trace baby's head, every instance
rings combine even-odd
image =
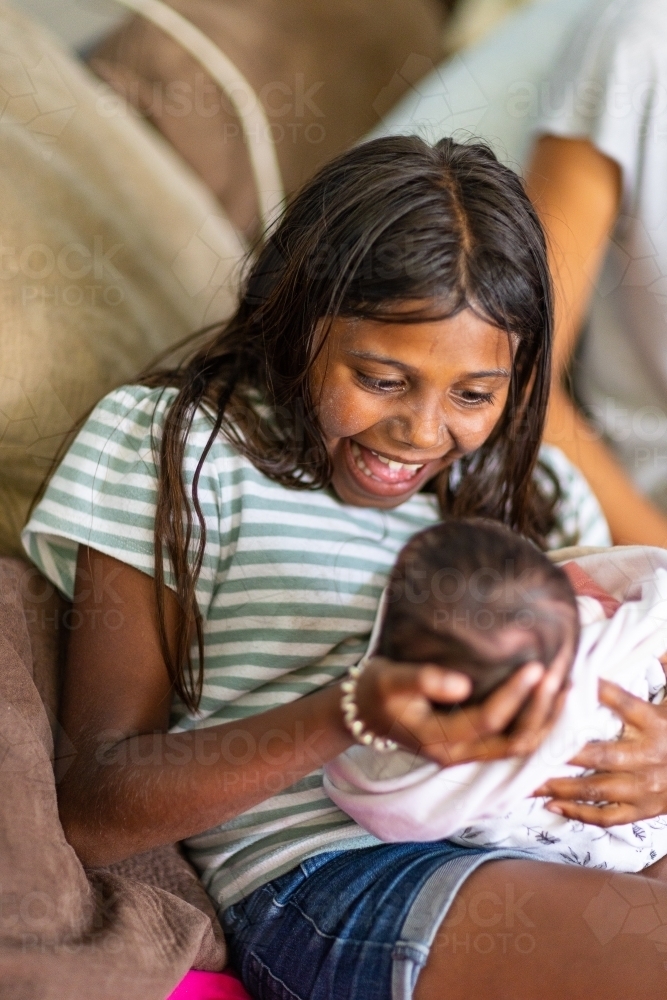
[[[468,675],[474,684],[468,703],[480,702],[524,663],[536,661],[548,669],[563,646],[569,650],[570,668],[578,641],[579,623],[575,593],[565,573],[554,564],[530,542],[499,523],[481,519],[455,520],[451,519],[419,533],[402,549],[390,578],[387,609],[376,652],[394,661],[425,662],[446,666]]]

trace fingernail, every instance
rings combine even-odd
[[[561,685],[561,682],[557,675],[553,673],[548,673],[544,681],[544,686],[548,693],[554,693],[558,691]]]
[[[452,677],[448,678],[444,686],[446,693],[455,698],[465,698],[469,695],[471,688],[471,684],[467,677]]]
[[[464,674],[452,671],[443,672],[442,668],[435,665],[429,665],[424,669],[424,675],[428,683],[438,688],[443,697],[450,698],[454,700],[462,700],[468,697],[472,688],[471,680]]]
[[[527,684],[535,685],[543,677],[544,669],[539,663],[529,664],[525,669],[524,679]]]
[[[563,815],[563,811],[561,807],[557,805],[549,802],[546,806],[547,810],[559,815]]]

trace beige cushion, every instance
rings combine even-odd
[[[243,247],[217,201],[157,133],[44,32],[0,1],[0,397],[0,554],[20,554],[19,532],[26,519],[30,503],[73,425],[110,389],[132,378],[157,355],[206,323],[216,321],[231,311]]]

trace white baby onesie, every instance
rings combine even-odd
[[[609,620],[593,598],[578,598],[582,622],[581,637],[572,672],[572,683],[564,709],[552,732],[530,758],[466,764],[445,768],[403,749],[384,754],[364,746],[355,746],[325,767],[325,789],[334,802],[369,832],[386,842],[431,841],[446,838],[468,846],[498,846],[525,850],[547,860],[636,873],[667,853],[667,816],[606,829],[566,819],[545,809],[545,799],[532,797],[532,792],[551,776],[580,776],[584,771],[567,763],[589,740],[611,740],[620,734],[621,721],[597,701],[598,680],[605,677],[645,700],[662,701],[666,678],[658,659],[667,649],[667,569],[657,568],[634,580],[627,574],[638,561],[613,548],[607,556],[616,560],[596,574],[602,556],[577,560],[608,591],[610,577],[616,581],[615,596],[622,600],[632,593],[634,600],[626,600]],[[666,566],[667,555],[662,551],[651,559],[656,550],[633,547],[625,552],[646,555],[650,566]],[[379,616],[369,647],[372,651],[380,622]]]

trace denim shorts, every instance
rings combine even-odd
[[[444,841],[425,843],[384,844],[367,848],[318,854],[223,911],[222,920],[232,963],[253,1000],[409,1000],[438,929],[463,881],[481,864],[492,859],[526,857],[521,851],[467,848]]]

